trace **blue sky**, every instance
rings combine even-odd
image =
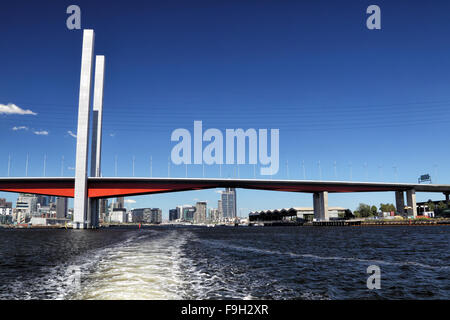
[[[80,71],[82,31],[66,29],[66,7],[72,4],[80,5],[82,27],[95,29],[95,53],[105,55],[103,176],[114,176],[114,157],[118,157],[118,176],[132,176],[132,156],[135,156],[135,176],[149,176],[151,156],[153,176],[167,177],[170,152],[175,143],[170,141],[171,132],[177,128],[193,129],[193,120],[202,120],[205,128],[280,129],[280,170],[274,178],[303,179],[303,162],[307,179],[319,179],[319,160],[323,180],[354,180],[416,182],[419,174],[430,173],[435,183],[450,183],[448,129],[450,121],[450,26],[448,2],[380,1],[175,1],[96,1],[18,1],[1,3],[0,104],[12,103],[37,115],[0,114],[0,176],[7,176],[8,154],[12,159],[11,176],[25,176],[26,155],[29,155],[29,176],[42,176],[44,153],[47,157],[46,176],[61,176],[61,156],[64,156],[64,175],[73,176],[76,140],[68,132],[76,133],[76,122]],[[303,194],[238,190],[238,205],[243,216],[248,210],[312,205],[312,196]],[[166,218],[170,208],[180,204],[191,204],[198,200],[208,200],[215,208],[219,195],[215,189],[171,194],[135,197],[130,207],[161,207]],[[360,201],[375,204],[394,201],[394,193],[330,195],[330,206],[342,206],[354,209]],[[381,7],[382,30],[366,29],[366,8],[373,3]],[[253,167],[242,165],[239,169],[240,178],[254,178]],[[190,165],[188,170],[189,177],[202,177],[202,165]],[[171,165],[171,177],[185,177],[185,167]],[[219,177],[218,165],[205,167],[206,177]],[[223,177],[235,177],[235,166],[222,166]],[[443,196],[418,193],[418,201]],[[1,197],[14,201],[17,195],[1,193]]]

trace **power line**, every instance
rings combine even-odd
[[[25,176],[28,177],[28,171],[29,157],[28,153],[27,152],[26,159],[26,165]]]
[[[8,157],[8,177],[10,177],[11,165],[11,154],[9,154]]]
[[[43,171],[43,175],[45,178],[46,174],[46,164],[47,156],[48,155],[44,154],[44,158]]]

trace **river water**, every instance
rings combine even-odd
[[[450,299],[450,226],[346,227],[177,227],[161,226],[141,229],[136,228],[89,230],[9,229],[0,229],[0,299]],[[368,289],[366,282],[368,277],[367,268],[372,265],[378,266],[381,272],[380,289]]]

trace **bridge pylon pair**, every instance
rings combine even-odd
[[[407,207],[406,214],[415,218],[417,217],[417,212],[416,193],[415,189],[408,189],[406,191]],[[395,197],[397,213],[401,215],[405,215],[405,206],[404,191],[396,191],[395,193]]]
[[[89,130],[91,110],[91,89],[94,49],[94,31],[86,28],[83,32],[83,39],[80,82],[78,116],[75,173],[74,204],[73,227],[77,229],[94,228],[98,227],[99,219],[99,199],[88,199],[88,162]],[[102,128],[103,92],[104,74],[104,69],[105,59],[103,55],[97,55],[95,58],[95,70],[93,100],[93,124],[91,147],[91,176],[96,177],[101,177],[101,162]]]

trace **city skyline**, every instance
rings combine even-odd
[[[364,28],[363,4],[348,6],[342,15],[361,11],[360,30],[354,27],[359,21],[351,20],[352,32],[339,36],[348,26],[340,22],[341,17],[328,17],[337,30],[324,29],[304,12],[320,13],[323,8],[313,5],[288,4],[296,13],[275,12],[275,18],[267,26],[263,25],[272,8],[271,4],[261,4],[258,14],[251,16],[251,27],[244,22],[254,7],[247,3],[234,16],[243,33],[237,36],[226,21],[212,21],[206,17],[217,7],[192,8],[188,6],[178,13],[177,22],[161,7],[147,6],[151,21],[130,21],[130,27],[122,26],[114,37],[108,34],[108,21],[91,14],[97,5],[81,2],[84,26],[94,27],[99,35],[97,50],[107,55],[105,82],[103,176],[157,176],[186,177],[186,166],[170,164],[170,132],[179,127],[191,127],[194,120],[203,120],[208,127],[227,128],[280,128],[280,171],[272,178],[331,180],[416,182],[420,174],[430,173],[434,183],[449,182],[449,165],[446,161],[445,138],[435,132],[445,132],[448,122],[450,99],[448,93],[449,81],[446,69],[449,65],[445,52],[450,52],[449,45],[437,37],[448,29],[439,18],[444,10],[425,5],[433,13],[434,21],[427,21],[429,28],[410,35],[406,21],[395,22],[395,15],[404,14],[397,5],[381,2],[387,13],[383,25],[398,33],[372,33]],[[76,127],[76,106],[79,74],[81,32],[64,29],[65,16],[62,5],[50,8],[36,6],[37,12],[46,12],[49,19],[39,24],[37,39],[46,43],[38,49],[39,61],[27,51],[38,41],[27,36],[26,29],[38,18],[26,13],[20,24],[7,19],[11,44],[25,61],[22,66],[10,51],[0,53],[2,61],[10,61],[4,71],[15,76],[0,80],[1,128],[3,138],[1,159],[2,175],[21,176],[73,176]],[[260,210],[269,207],[309,206],[312,202],[308,194],[239,190],[239,209]],[[216,189],[163,195],[132,197],[139,207],[160,207],[167,219],[169,208],[198,199],[213,201]],[[253,165],[232,166],[188,165],[188,177],[255,177]],[[330,196],[330,204],[354,209],[360,202],[375,204],[394,201],[391,193]],[[209,25],[210,31],[194,37],[189,33]],[[183,55],[175,54],[184,42],[184,38],[191,40]],[[221,7],[226,17],[234,13],[232,3]],[[0,193],[1,197],[14,201],[16,194]],[[418,200],[438,199],[426,194],[418,194]],[[418,14],[420,7],[410,6],[408,14]],[[355,50],[343,56],[340,49],[350,47]],[[313,26],[315,32],[303,33],[304,26]],[[42,36],[51,33],[57,45]],[[18,9],[8,3],[7,13]],[[112,8],[111,15],[119,15],[119,8]],[[266,46],[265,37],[277,45]],[[121,50],[122,45],[130,46],[131,50]],[[164,18],[176,24],[169,27]],[[326,10],[333,10],[335,5],[329,4]],[[144,32],[134,32],[139,25]],[[401,38],[402,48],[396,45]],[[46,78],[39,77],[46,70]],[[398,71],[392,76],[392,68]]]

